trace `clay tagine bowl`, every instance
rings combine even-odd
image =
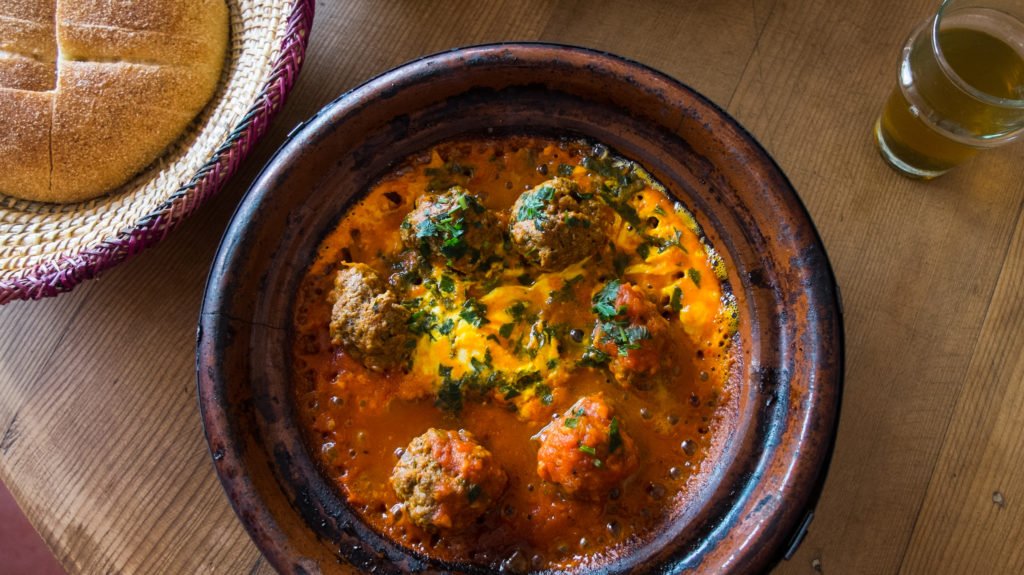
[[[438,142],[459,136],[509,132],[581,136],[606,144],[625,157],[637,161],[695,213],[710,242],[724,258],[740,312],[739,396],[736,418],[689,504],[651,541],[605,567],[605,573],[762,573],[792,550],[806,531],[827,467],[837,424],[843,368],[842,326],[838,291],[822,243],[803,205],[777,165],[741,126],[709,101],[681,83],[634,62],[585,49],[539,44],[500,44],[456,50],[420,59],[380,76],[332,102],[293,133],[264,170],[238,208],[213,265],[201,315],[197,354],[199,400],[212,458],[224,488],[241,521],[271,564],[282,573],[478,573],[481,567],[443,564],[414,554],[368,528],[321,473],[303,443],[290,391],[290,331],[294,295],[318,244],[352,202],[395,163]]]

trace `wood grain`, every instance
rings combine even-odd
[[[195,325],[205,277],[221,233],[244,189],[292,126],[344,91],[406,60],[451,47],[504,40],[536,40],[581,44],[622,54],[678,77],[736,115],[776,158],[806,202],[828,247],[845,299],[848,367],[841,427],[832,469],[809,535],[792,560],[779,566],[777,573],[1015,573],[1024,570],[1020,541],[1024,532],[1024,433],[1024,303],[1024,172],[1020,145],[988,153],[938,181],[925,184],[902,179],[880,162],[869,129],[895,77],[896,51],[912,27],[934,9],[934,2],[779,0],[618,3],[518,1],[426,3],[421,2],[320,1],[306,66],[285,110],[234,183],[159,247],[60,298],[0,307],[0,475],[70,573],[271,573],[224,499],[209,461],[196,408],[193,369]]]
[[[1024,352],[1024,264],[1024,219],[1021,215],[979,338],[967,371],[962,390],[945,438],[901,572],[906,573],[966,572],[985,573],[1024,573],[1024,497]]]
[[[895,78],[895,56],[908,31],[934,7],[929,3],[854,2],[837,11],[831,2],[809,0],[778,3],[729,109],[765,143],[792,180],[812,214],[828,248],[844,296],[848,357],[841,423],[832,469],[810,533],[793,561],[778,568],[780,573],[810,573],[813,564],[827,573],[896,573],[903,560],[946,430],[1003,263],[1003,255],[1020,211],[1022,186],[1009,175],[1018,171],[1011,148],[981,157],[973,165],[928,184],[903,179],[882,165],[869,131]]]

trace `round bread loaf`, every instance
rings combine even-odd
[[[228,38],[228,10],[223,0],[0,0],[0,113],[5,129],[0,131],[0,194],[41,202],[74,202],[94,198],[117,188],[151,163],[180,136],[213,95],[221,74]]]

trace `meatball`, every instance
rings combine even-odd
[[[558,177],[547,181],[520,195],[511,210],[510,232],[513,245],[529,261],[545,271],[559,270],[596,252],[606,240],[613,217],[608,206],[588,194],[583,194],[574,180]]]
[[[638,286],[613,280],[604,286],[594,298],[594,310],[599,318],[592,335],[595,348],[608,359],[608,368],[619,383],[641,389],[651,389],[672,357],[666,348],[666,343],[670,341],[668,321],[661,315],[658,307]]]
[[[581,398],[566,412],[543,428],[538,435],[540,442],[537,471],[541,479],[559,484],[568,494],[582,499],[597,500],[605,499],[610,491],[638,469],[638,461],[635,445],[601,394]]]
[[[382,371],[403,364],[409,356],[415,340],[407,328],[409,313],[400,303],[396,296],[372,268],[363,264],[350,264],[337,272],[333,288],[328,297],[333,304],[329,329],[332,344],[342,347],[371,370]]]
[[[467,274],[479,270],[486,270],[503,251],[504,239],[497,216],[483,206],[479,198],[460,186],[454,186],[445,193],[420,197],[416,206],[406,217],[401,226],[401,237],[406,246],[419,250],[424,257],[445,263],[452,269]]]
[[[508,480],[505,471],[494,462],[492,454],[476,441],[472,433],[464,430],[457,431],[430,429],[425,433],[414,438],[405,450],[393,471],[390,480],[395,493],[404,504],[407,515],[414,524],[427,529],[458,529],[470,524],[481,515],[504,493]]]

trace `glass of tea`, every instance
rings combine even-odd
[[[915,30],[903,47],[900,59],[898,84],[890,95],[874,130],[880,152],[890,165],[905,175],[925,179],[936,177],[977,154],[979,150],[999,146],[1015,139],[1024,131],[1024,0],[944,0],[935,15]]]

